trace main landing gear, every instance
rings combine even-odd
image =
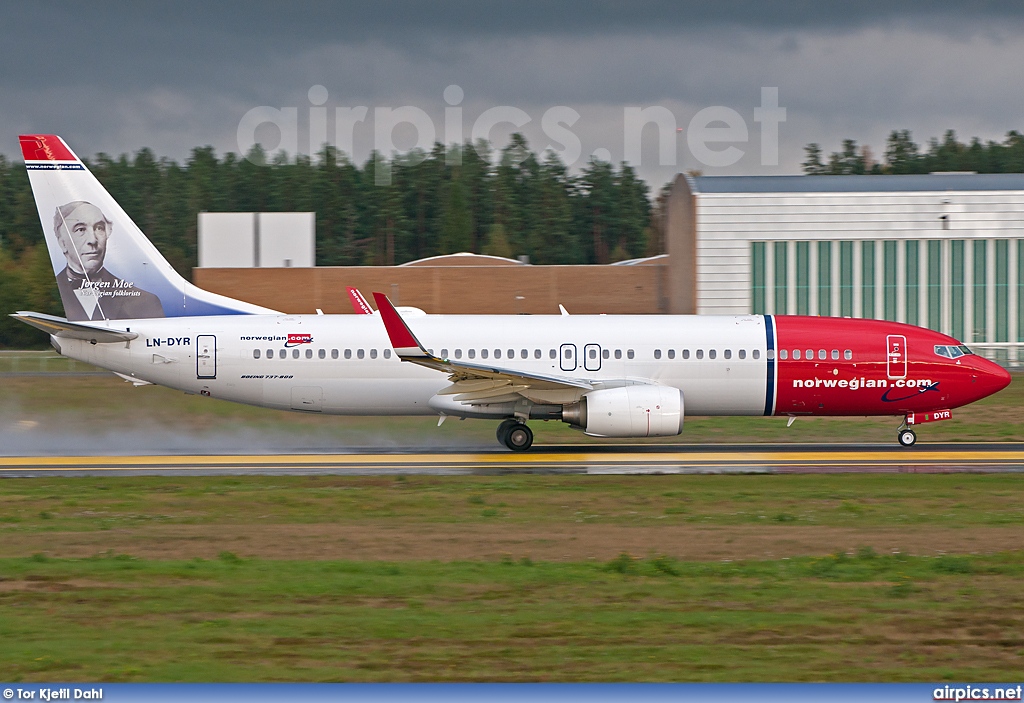
[[[527,425],[516,419],[509,418],[505,420],[498,426],[496,434],[498,440],[508,448],[513,451],[525,451],[531,447],[534,439],[533,433]]]

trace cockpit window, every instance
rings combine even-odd
[[[968,355],[972,355],[974,353],[965,345],[936,345],[934,348],[935,353],[940,356],[953,359]]]

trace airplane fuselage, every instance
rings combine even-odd
[[[958,346],[955,339],[926,329],[885,321],[785,316],[424,316],[408,321],[423,344],[440,357],[475,364],[583,380],[597,388],[654,383],[681,390],[687,415],[901,415],[959,407],[1005,387],[1008,378],[1004,370],[972,354],[954,359],[936,353],[936,348]],[[140,335],[128,343],[92,344],[85,340],[59,339],[61,353],[136,379],[222,399],[279,409],[347,415],[450,415],[470,417],[508,417],[511,413],[503,403],[467,405],[437,393],[450,384],[445,373],[401,361],[395,354],[379,315],[233,315],[120,321],[117,326]],[[530,401],[537,406],[564,406],[579,400],[585,390],[534,391]]]

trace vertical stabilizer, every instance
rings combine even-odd
[[[67,319],[74,321],[131,319],[165,317],[271,313],[275,311],[208,292],[194,286],[179,275],[60,137],[53,135],[21,135],[19,139],[44,235]]]

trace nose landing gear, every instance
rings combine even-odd
[[[516,419],[509,418],[505,420],[498,426],[496,434],[498,440],[508,448],[513,451],[524,451],[530,448],[532,445],[534,437],[532,430],[525,424]]]
[[[909,426],[913,421],[913,416],[905,417],[903,422],[897,430],[897,439],[899,444],[904,447],[909,447],[915,445],[917,438],[916,434]]]
[[[917,439],[916,434],[912,429],[907,428],[899,430],[897,439],[900,445],[904,447],[909,447],[914,445]]]

